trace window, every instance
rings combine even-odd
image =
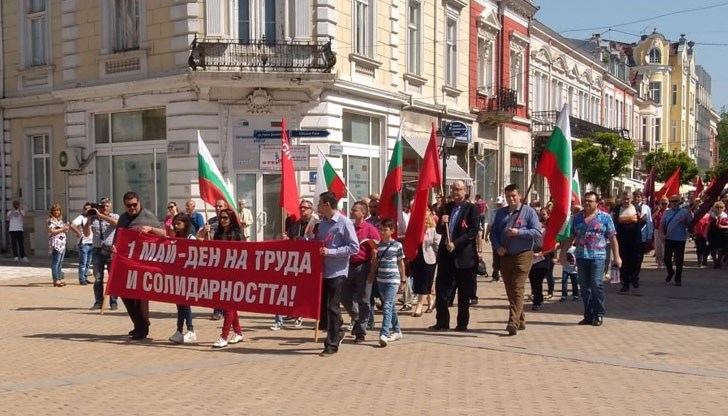
[[[449,16],[446,18],[445,47],[445,84],[454,88],[457,84],[457,20]]]
[[[276,33],[276,8],[275,6],[276,0],[265,0],[264,15],[264,32],[265,40],[269,43],[275,43],[277,38]]]
[[[381,119],[352,113],[343,113],[343,141],[346,142],[365,145],[380,146],[381,126]]]
[[[52,203],[51,199],[52,195],[51,184],[51,168],[50,164],[51,158],[50,139],[48,134],[37,134],[29,136],[31,149],[31,177],[33,193],[33,209],[42,211],[48,210]]]
[[[479,37],[478,42],[478,90],[485,94],[490,94],[493,84],[493,76],[494,72],[493,67],[493,43],[485,38]]]
[[[642,137],[643,143],[649,143],[648,130],[648,121],[647,117],[642,117],[641,121],[641,125]]]
[[[420,0],[410,0],[408,5],[407,22],[408,26],[407,39],[407,71],[412,74],[421,75],[422,71],[422,52],[423,48],[422,41],[422,8]]]
[[[587,97],[586,93],[582,92],[579,92],[579,117],[583,120],[587,120],[588,109],[587,106]]]
[[[654,127],[654,134],[655,142],[660,142],[661,140],[661,118],[655,118]]]
[[[652,81],[650,82],[649,83],[649,90],[648,97],[653,101],[658,104],[661,104],[661,82],[659,81]]]
[[[618,129],[621,129],[623,125],[623,102],[619,100],[616,100],[616,107],[615,105],[616,113],[616,118],[615,122],[614,127]]]
[[[605,98],[606,102],[605,109],[604,126],[610,128],[611,128],[612,124],[613,110],[613,99],[610,95],[606,95]]]
[[[121,206],[123,194],[132,189],[139,194],[145,207],[155,212],[159,216],[166,214],[167,190],[166,122],[165,109],[151,109],[149,110],[98,114],[94,115],[95,149],[97,153],[95,174],[97,197],[110,196],[114,204]]]
[[[47,0],[28,0],[25,4],[26,9],[25,18],[25,33],[24,37],[27,42],[25,50],[25,58],[26,66],[40,66],[48,64],[48,35],[49,31],[48,24],[48,7]]]
[[[674,142],[676,141],[677,133],[677,121],[675,120],[671,120],[670,140],[670,142]]]
[[[673,105],[673,106],[677,104],[677,85],[673,84],[672,86],[671,99],[671,105]]]
[[[654,47],[656,48],[652,48],[649,52],[648,58],[648,62],[651,64],[660,64],[661,62],[661,53],[659,49],[660,48]]]
[[[511,49],[510,54],[510,88],[516,92],[517,100],[519,104],[523,104],[523,55],[517,51]]]
[[[349,190],[358,201],[374,192],[379,192],[381,188],[380,185],[380,158],[365,157],[349,155],[343,155],[344,169],[344,180],[347,184]],[[347,199],[350,205],[356,200],[350,200],[350,195]]]
[[[562,84],[556,80],[552,80],[552,108],[560,111],[563,104],[562,101]]]
[[[140,0],[114,0],[113,23],[113,48],[114,52],[121,52],[139,49],[140,45]]]
[[[373,34],[374,30],[374,21],[373,8],[370,0],[355,0],[354,5],[354,53],[371,58],[374,58],[374,50],[373,46],[374,42]]]

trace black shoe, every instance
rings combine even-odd
[[[601,326],[603,323],[603,318],[602,316],[598,316],[594,318],[591,324],[593,326]]]
[[[540,309],[541,305],[537,304],[533,304],[531,310],[534,311],[538,311]]]
[[[521,322],[518,327],[518,329],[519,331],[527,329],[526,328],[525,322]]]
[[[398,310],[401,311],[408,311],[412,310],[412,306],[409,304],[405,304]]]
[[[636,282],[633,282],[632,286],[634,287],[632,288],[638,289],[640,286],[639,281],[634,281]]]
[[[668,275],[665,279],[666,280],[664,281],[669,283],[672,279],[672,275]]]
[[[506,332],[507,331],[509,336],[514,336],[516,335],[518,330],[517,327],[510,325],[509,324],[506,328]]]
[[[324,349],[319,355],[319,356],[324,357],[330,357],[336,354],[338,352],[331,349]]]
[[[89,284],[90,283],[86,281],[83,281],[79,282],[79,284],[80,285],[84,286]]]
[[[442,331],[449,330],[449,327],[445,326],[442,326],[438,324],[434,324],[436,325],[429,326],[428,329],[434,331]]]
[[[593,323],[593,319],[585,318],[578,322],[578,325],[590,325]]]
[[[134,332],[131,337],[131,340],[142,340],[146,338],[148,334],[143,332]]]
[[[99,310],[101,309],[101,305],[99,304],[94,304],[93,306],[88,309],[91,310]]]
[[[468,328],[464,326],[456,326],[454,330],[460,332],[467,332],[468,330]]]
[[[365,342],[365,335],[363,334],[356,334],[355,336],[354,343],[360,343]]]
[[[474,298],[470,299],[470,305],[477,305],[478,303],[478,298]]]
[[[117,304],[113,304],[110,306],[110,310],[114,311],[118,309],[118,305]]]
[[[629,292],[630,288],[629,285],[623,285],[620,290],[621,293]]]

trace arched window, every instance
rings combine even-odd
[[[661,62],[661,53],[659,49],[659,48],[654,47],[656,48],[652,48],[649,52],[649,56],[648,56],[650,65],[651,64],[660,64]]]

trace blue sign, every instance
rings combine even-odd
[[[445,124],[445,133],[447,136],[460,137],[465,136],[467,132],[467,126],[461,122],[456,121]]]
[[[309,171],[309,182],[314,183],[316,183],[317,177],[317,171]]]
[[[289,137],[296,138],[319,138],[328,137],[331,133],[327,130],[288,130]],[[253,135],[257,139],[269,139],[281,138],[282,134],[281,130],[255,130]]]

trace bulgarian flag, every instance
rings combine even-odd
[[[198,170],[200,197],[205,202],[214,206],[217,200],[226,200],[230,208],[235,207],[234,199],[231,192],[216,165],[198,130],[197,134],[198,142]]]
[[[380,219],[389,218],[398,223],[399,215],[401,209],[399,196],[402,189],[402,170],[403,166],[402,153],[402,145],[401,134],[402,128],[400,125],[400,130],[393,150],[388,169],[387,175],[385,179],[381,193],[380,202]]]
[[[566,103],[560,113],[553,131],[540,158],[535,172],[544,176],[548,182],[554,203],[543,238],[543,251],[554,249],[556,242],[556,237],[566,221],[570,212],[572,196],[572,154],[571,137],[569,121],[569,107]]]
[[[571,206],[581,205],[580,194],[581,196],[579,181],[578,176],[578,172],[579,171],[575,170],[572,180],[572,193]],[[556,238],[559,243],[565,241],[570,237],[572,216],[570,211],[567,222],[564,225],[559,233]]]
[[[339,200],[346,195],[346,185],[336,172],[331,164],[319,149],[318,152],[318,162],[314,201],[317,205],[318,197],[321,193],[329,191],[333,192]]]

